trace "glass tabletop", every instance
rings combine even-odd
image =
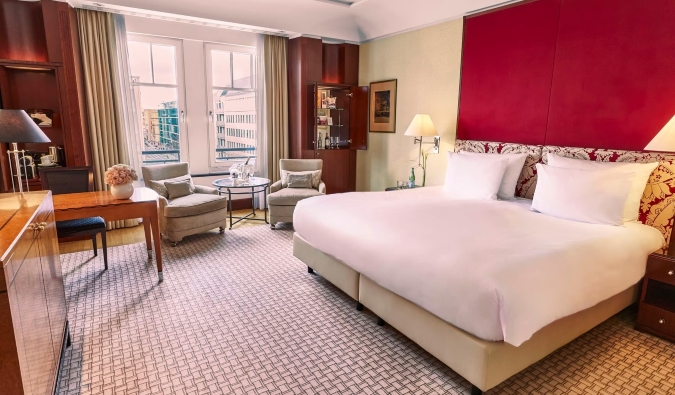
[[[270,180],[266,178],[256,177],[250,177],[248,181],[244,182],[238,179],[224,178],[213,181],[212,185],[219,188],[248,188],[252,187],[265,186],[269,184]]]

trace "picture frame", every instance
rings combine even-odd
[[[396,113],[397,91],[397,79],[383,81],[371,82],[369,91],[370,101],[369,128],[370,132],[395,133],[396,129]]]

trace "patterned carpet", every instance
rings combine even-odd
[[[165,281],[159,285],[153,261],[147,261],[144,243],[109,249],[110,270],[103,272],[102,257],[94,258],[87,252],[63,255],[73,346],[66,351],[59,394],[455,394],[468,394],[471,385],[391,327],[377,327],[375,315],[355,310],[355,302],[319,276],[307,275],[306,267],[292,256],[291,229],[272,231],[266,226],[259,226],[227,231],[224,236],[213,233],[187,238],[176,249],[164,244]],[[635,311],[628,309],[486,394],[675,394],[675,344],[633,330]]]

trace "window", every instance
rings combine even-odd
[[[245,123],[253,123],[256,111],[255,62],[255,48],[206,43],[205,48],[205,53],[207,68],[207,84],[209,85],[211,98],[209,108],[215,115],[211,123],[209,140],[211,144],[210,155],[210,167],[215,168],[229,167],[234,163],[243,161],[249,158],[255,158],[255,127],[248,133],[241,128]],[[226,133],[220,134],[220,125],[226,128]]]
[[[182,147],[186,146],[186,137],[183,131],[184,99],[184,93],[181,64],[178,60],[182,58],[180,40],[130,34],[128,37],[129,59],[132,77],[132,82],[143,140],[142,156],[144,164],[180,162],[188,159]]]

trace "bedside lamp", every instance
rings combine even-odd
[[[0,143],[12,143],[12,149],[7,151],[8,155],[13,192],[17,192],[14,182],[14,168],[17,173],[18,189],[20,194],[23,194],[23,190],[19,160],[19,153],[23,156],[25,151],[18,149],[17,143],[47,143],[51,141],[24,110],[18,110],[0,109]]]
[[[675,115],[659,132],[649,143],[644,149],[650,151],[671,152],[675,152]]]
[[[420,143],[418,162],[421,166],[422,144],[423,137],[435,137],[434,142],[434,150],[437,152],[440,139],[439,135],[429,115],[423,114],[416,114],[404,135],[407,136],[411,136],[415,137],[414,144]]]
[[[429,115],[423,114],[416,114],[404,135],[414,137],[414,144],[419,143],[418,165],[423,169],[423,177],[422,186],[425,186],[426,176],[426,164],[427,156],[423,154],[422,149],[423,137],[434,137],[434,153],[438,153],[440,138],[438,133]]]

